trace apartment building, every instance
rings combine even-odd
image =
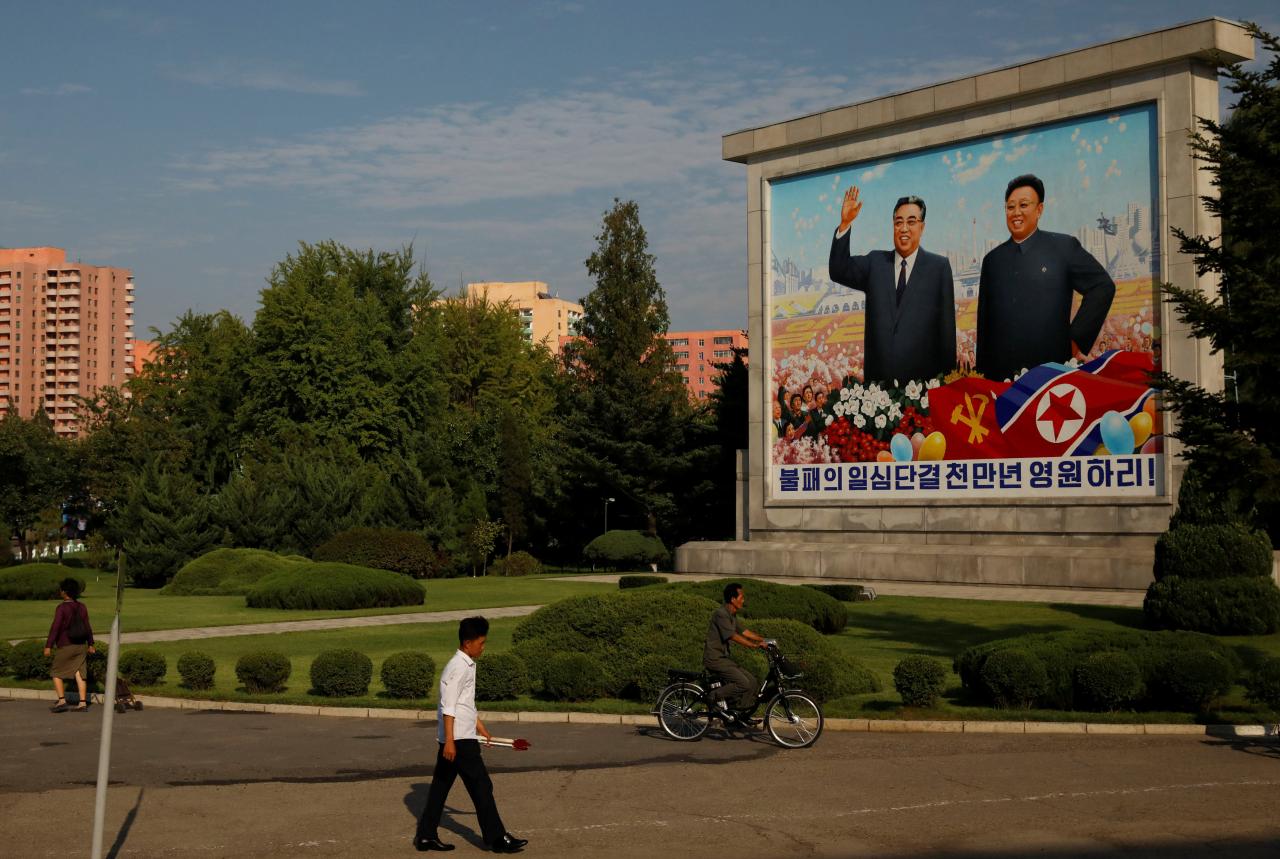
[[[508,302],[521,320],[525,341],[544,345],[554,354],[559,354],[564,338],[575,336],[583,310],[580,304],[561,299],[550,294],[546,283],[537,281],[520,282],[483,282],[467,283],[466,296],[473,298],[484,296],[493,304]]]
[[[133,374],[134,281],[130,269],[93,265],[67,260],[65,250],[53,247],[0,249],[0,414],[11,412],[28,419],[43,409],[60,435],[75,436],[80,430],[76,396],[91,397],[102,387],[123,385]]]
[[[691,398],[705,400],[715,388],[714,380],[719,371],[714,365],[731,361],[734,348],[748,348],[747,331],[735,329],[713,329],[715,330],[669,331],[665,336],[673,351],[677,366],[683,376]]]

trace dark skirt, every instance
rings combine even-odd
[[[69,644],[57,648],[54,653],[50,677],[68,680],[74,679],[76,672],[80,673],[81,677],[87,679],[86,667],[88,644]]]

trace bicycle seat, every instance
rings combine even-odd
[[[676,680],[700,680],[704,677],[702,672],[677,669],[668,669],[669,678]]]

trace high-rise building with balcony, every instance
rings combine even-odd
[[[10,249],[0,249],[0,414],[15,413],[28,419],[43,409],[60,435],[75,436],[81,431],[76,397],[93,397],[101,387],[123,385],[134,373],[133,351],[134,285],[131,270],[67,261],[65,250],[53,246]]]
[[[521,321],[525,341],[545,345],[554,355],[559,353],[563,338],[575,336],[583,310],[580,304],[562,299],[550,294],[546,283],[535,281],[522,282],[478,282],[466,284],[466,295],[471,298],[485,296],[490,303],[497,304],[508,302]]]
[[[747,332],[739,329],[717,329],[712,330],[669,331],[665,336],[673,351],[677,368],[683,376],[691,398],[705,400],[715,388],[715,378],[721,371],[714,365],[728,363],[733,360],[733,348],[746,349],[748,345]]]

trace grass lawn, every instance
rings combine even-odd
[[[615,590],[617,585],[536,576],[517,578],[490,577],[425,580],[426,600],[422,606],[365,609],[349,611],[247,608],[244,596],[165,596],[154,590],[128,588],[125,592],[121,623],[124,632],[261,623],[290,620],[412,613],[548,603],[576,595]],[[0,600],[0,640],[46,637],[57,601]],[[108,633],[114,608],[114,577],[103,573],[97,580],[90,573],[83,601],[88,608],[97,634]]]

